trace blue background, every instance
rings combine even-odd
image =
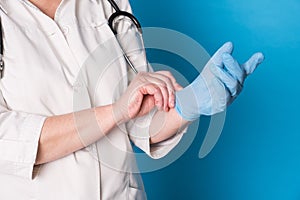
[[[199,42],[212,55],[225,41],[232,41],[236,47],[234,55],[240,62],[244,62],[251,54],[257,51],[263,51],[266,57],[265,61],[247,81],[243,92],[234,104],[228,109],[225,127],[219,141],[209,156],[201,160],[197,157],[205,132],[205,128],[200,129],[192,145],[184,155],[171,165],[159,171],[142,174],[149,200],[166,199],[237,200],[300,200],[300,150],[299,107],[300,87],[298,82],[300,65],[300,0],[253,0],[249,1],[225,0],[194,0],[190,1],[174,0],[131,0],[132,8],[144,27],[152,26],[169,28],[185,33]],[[159,61],[177,67],[180,62],[175,62],[162,52],[149,52],[148,57],[150,61]],[[208,119],[204,118],[201,123],[204,127]]]

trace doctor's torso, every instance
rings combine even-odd
[[[4,55],[5,65],[4,75],[0,85],[3,97],[9,109],[46,116],[58,115],[72,112],[78,110],[113,103],[122,93],[127,86],[127,66],[124,59],[119,58],[110,63],[100,64],[95,69],[90,69],[96,65],[88,65],[87,63],[97,63],[97,59],[101,62],[100,57],[93,59],[93,53],[100,53],[104,58],[113,55],[115,47],[109,42],[114,36],[107,23],[107,18],[113,11],[108,1],[86,0],[64,0],[59,7],[53,20],[44,14],[27,1],[17,0],[1,0],[1,17],[3,29],[5,51]],[[143,199],[145,196],[140,176],[129,172],[126,168],[135,165],[135,161],[128,158],[126,153],[113,153],[117,152],[132,152],[132,150],[125,126],[119,125],[107,136],[107,140],[98,142],[84,149],[56,161],[36,167],[34,168],[34,180],[28,180],[10,175],[0,174],[0,199],[20,199],[24,200],[35,199],[47,200],[60,199],[87,199],[91,200],[102,199]],[[117,1],[117,3],[129,8],[128,1]],[[106,163],[105,157],[109,157],[109,163]],[[94,72],[98,73],[95,80]]]

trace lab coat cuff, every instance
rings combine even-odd
[[[152,144],[149,144],[150,148],[150,152],[148,154],[151,158],[155,159],[159,159],[167,155],[172,149],[176,147],[176,146],[180,141],[186,131],[187,131],[187,127],[185,128],[174,135],[166,140],[163,141],[158,143]],[[149,142],[150,143],[150,139]]]
[[[21,177],[27,179],[33,179],[33,171],[38,149],[38,145],[41,132],[46,117],[37,115],[33,115],[29,114],[31,115],[27,115],[23,122],[21,127],[22,133],[21,140],[0,140],[1,144],[1,148],[6,149],[14,149],[17,151],[11,152],[7,152],[5,156],[0,160],[1,171],[5,172],[5,173]]]
[[[131,137],[131,139],[136,146],[142,150],[150,157],[154,159],[159,159],[167,155],[180,141],[183,135],[187,130],[187,128],[185,128],[185,129],[177,133],[173,136],[161,142],[153,144],[150,144],[150,136],[146,138],[137,138]]]
[[[149,132],[150,127],[149,125],[151,122],[152,116],[153,116],[155,112],[151,111],[153,112],[147,116],[145,116],[135,120],[134,125],[130,126],[130,124],[128,125],[130,130],[129,132],[131,141],[139,148],[143,151],[150,157],[154,159],[158,159],[163,157],[167,155],[179,142],[181,139],[183,135],[187,130],[187,126],[176,133],[176,134],[169,138],[161,142],[153,144],[150,144],[150,130]]]
[[[33,115],[29,115],[27,119],[24,124],[24,134],[28,134],[30,136],[31,142],[30,140],[31,145],[29,145],[28,152],[28,156],[25,161],[28,165],[28,170],[24,165],[24,171],[23,173],[21,169],[16,171],[20,173],[19,175],[24,177],[27,178],[33,179],[33,174],[34,166],[36,161],[38,150],[39,141],[41,133],[46,118],[45,116]]]

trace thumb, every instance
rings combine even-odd
[[[242,65],[242,67],[245,71],[247,74],[248,75],[254,72],[258,65],[262,63],[264,60],[264,56],[260,51],[259,53],[255,53],[247,62]]]
[[[233,50],[233,46],[232,42],[226,42],[223,46],[218,49],[216,53],[215,53],[211,59],[213,63],[217,66],[221,67],[223,63],[222,55],[225,53],[231,54]]]
[[[143,102],[141,106],[140,110],[138,114],[139,118],[141,116],[143,116],[148,113],[155,107],[155,100],[153,96],[149,95],[148,95],[144,97]]]

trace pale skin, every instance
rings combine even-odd
[[[181,86],[177,84],[173,76],[168,72],[158,72],[156,73],[140,73],[133,81],[123,96],[114,104],[103,106],[64,115],[48,117],[45,121],[42,130],[39,142],[38,152],[36,161],[36,165],[47,163],[59,159],[83,148],[90,143],[96,142],[106,135],[119,124],[126,122],[137,117],[145,115],[156,106],[159,110],[154,116],[150,125],[150,143],[157,143],[171,137],[188,124],[174,109],[175,99],[174,94],[176,90],[180,90]],[[53,19],[61,0],[29,0],[48,16]],[[90,130],[91,125],[89,120],[81,120],[79,125],[74,116],[85,116],[92,115],[98,123],[98,129],[90,133],[93,137],[89,138],[88,144],[84,143],[78,132],[79,129],[84,130]],[[130,99],[126,98],[130,95]],[[126,92],[129,94],[126,97]]]

